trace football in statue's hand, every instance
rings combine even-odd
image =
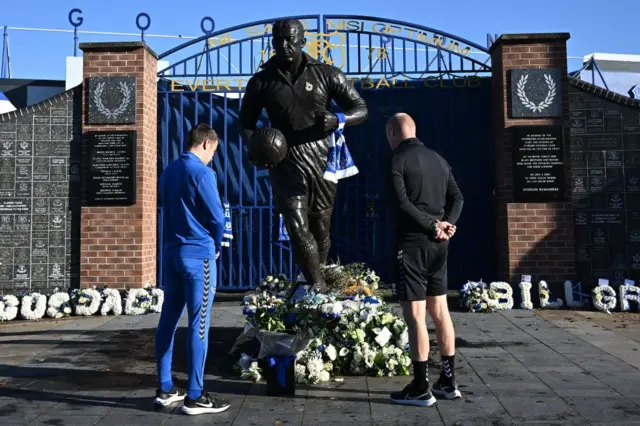
[[[288,147],[284,135],[278,129],[272,128],[259,128],[254,131],[249,140],[247,146],[247,152],[249,160],[259,168],[264,168],[266,169],[274,167],[282,161],[287,153]]]

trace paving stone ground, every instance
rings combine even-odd
[[[242,381],[232,367],[238,357],[227,355],[242,326],[241,308],[234,302],[215,303],[212,317],[206,375],[206,388],[228,399],[233,406],[222,414],[190,417],[182,414],[177,406],[158,411],[152,404],[155,386],[154,333],[159,315],[73,318],[58,320],[45,319],[37,322],[15,321],[0,324],[0,425],[102,426],[111,425],[380,425],[503,425],[521,424],[544,425],[640,425],[640,315],[568,311],[533,311],[515,310],[492,314],[453,313],[457,334],[456,373],[464,398],[454,401],[440,401],[431,408],[405,407],[390,404],[388,393],[401,388],[411,379],[407,377],[383,378],[347,377],[344,381],[299,388],[294,398],[276,398],[265,396],[265,384]],[[185,344],[185,322],[177,332],[175,357],[176,384],[184,386],[186,381]],[[439,371],[438,356],[430,365],[431,378],[435,378]],[[437,350],[432,339],[432,351]]]

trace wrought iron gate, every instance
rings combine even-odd
[[[398,111],[405,111],[415,117],[421,139],[445,156],[452,166],[465,196],[465,206],[451,254],[450,280],[455,287],[459,281],[474,278],[490,279],[493,241],[492,199],[493,177],[493,153],[490,135],[490,70],[486,49],[467,41],[433,29],[397,21],[360,16],[313,15],[295,17],[305,25],[308,54],[340,68],[354,83],[369,105],[370,117],[365,125],[347,129],[345,135],[360,174],[340,182],[334,217],[332,254],[342,262],[365,261],[386,280],[392,279],[395,260],[391,208],[392,202],[382,173],[389,150],[384,135],[384,124],[389,116]],[[220,136],[220,149],[211,166],[216,171],[221,194],[231,205],[234,240],[219,260],[218,288],[222,290],[242,290],[253,288],[265,274],[284,273],[292,277],[296,272],[288,242],[278,240],[279,217],[274,212],[267,172],[259,170],[249,164],[237,122],[244,87],[259,65],[273,53],[270,48],[271,24],[275,18],[210,33],[164,53],[159,59],[170,59],[173,63],[158,74],[158,173],[183,152],[185,138],[192,127],[201,122],[210,124]],[[268,117],[262,116],[262,125],[268,125]],[[158,250],[159,269],[163,261]]]

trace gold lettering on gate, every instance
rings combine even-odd
[[[352,86],[363,90],[398,89],[416,89],[418,84],[422,84],[425,88],[447,88],[451,89],[464,88],[478,88],[482,83],[482,78],[475,76],[469,76],[450,79],[445,79],[440,76],[431,76],[418,80],[413,80],[409,78],[402,78],[381,76],[375,79],[370,77],[362,78],[347,78],[348,83]],[[242,91],[246,85],[248,78],[231,78],[226,79],[210,79],[190,81],[182,79],[171,80],[171,92],[193,91],[212,92]]]
[[[305,36],[307,37],[307,49],[310,56],[317,58],[330,65],[332,65],[338,68],[342,68],[346,62],[346,36],[338,31],[334,31],[330,33],[319,33],[305,32]],[[331,37],[338,37],[338,43],[331,42]],[[311,39],[311,37],[315,37],[315,39]]]

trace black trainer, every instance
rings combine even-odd
[[[182,401],[186,398],[186,393],[175,388],[173,388],[168,392],[163,392],[159,389],[156,390],[156,397],[154,401],[157,404],[165,407],[171,404],[177,402]]]
[[[421,406],[431,406],[436,403],[436,399],[429,390],[428,388],[423,391],[415,389],[413,382],[408,385],[400,392],[391,393],[390,397],[393,403],[404,405]]]
[[[461,393],[455,380],[449,382],[441,378],[432,386],[432,390],[435,395],[444,397],[446,399],[450,400],[454,399],[461,398]]]
[[[219,413],[224,411],[231,407],[229,403],[223,399],[210,395],[206,392],[203,392],[199,399],[193,400],[188,397],[185,398],[182,410],[185,414],[192,415],[212,413]]]

